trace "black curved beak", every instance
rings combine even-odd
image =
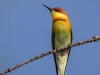
[[[51,13],[52,9],[51,8],[43,4],[41,5],[45,6]]]

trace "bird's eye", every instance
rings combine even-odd
[[[60,12],[60,10],[55,10],[58,12]]]

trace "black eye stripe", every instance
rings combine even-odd
[[[60,10],[56,10],[54,11],[60,12]]]

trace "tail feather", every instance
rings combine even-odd
[[[57,75],[65,75],[65,72],[68,61],[70,50],[69,48],[68,50],[64,50],[64,52],[61,51],[57,53],[54,53],[54,57],[56,68]]]

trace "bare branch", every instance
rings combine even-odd
[[[83,44],[93,42],[98,42],[96,41],[100,40],[100,36],[95,36],[90,39],[79,42],[72,44],[69,45],[63,48],[58,49],[49,51],[45,53],[40,54],[42,55],[36,56],[35,57],[30,59],[26,61],[21,63],[22,64],[17,64],[17,65],[11,68],[9,68],[5,71],[1,73],[0,74],[0,75],[4,75],[7,74],[7,73],[12,71],[30,62],[34,62],[33,61],[48,55],[59,51],[62,50],[66,49],[70,47],[78,46]]]

